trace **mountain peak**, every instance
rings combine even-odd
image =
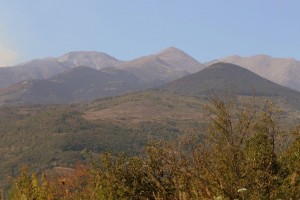
[[[170,65],[172,65],[175,69],[180,70],[184,70],[190,73],[194,73],[197,72],[205,67],[206,66],[200,63],[192,57],[183,51],[175,47],[170,47],[166,49],[165,49],[158,53],[153,56],[157,57]]]
[[[182,54],[187,55],[185,52],[175,47],[170,47],[168,48],[167,48],[157,53],[156,55],[173,54]]]
[[[105,53],[94,51],[73,51],[75,52],[70,52],[66,54],[65,54],[57,59],[58,62],[63,63],[68,66],[76,66],[74,67],[81,66],[88,66],[93,68],[100,69],[107,67],[115,67],[122,61],[120,61],[113,57]]]

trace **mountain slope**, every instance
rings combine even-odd
[[[54,59],[50,58],[45,58],[47,59],[40,59],[34,60],[30,62],[22,64],[12,67],[4,67],[0,68],[0,88],[5,87],[18,82],[26,80],[35,79],[45,79],[62,72],[66,70],[67,69],[62,63],[58,62]]]
[[[128,71],[135,75],[141,79],[146,82],[150,82],[165,83],[179,78],[185,75],[199,71],[205,67],[205,66],[194,59],[182,51],[176,48],[172,47],[160,52],[156,54],[142,57],[131,61],[122,63],[119,67],[120,68]]]
[[[176,94],[184,95],[199,96],[207,94],[208,92],[212,92],[218,95],[223,93],[227,90],[233,94],[238,95],[250,95],[278,97],[282,97],[287,98],[291,100],[300,100],[300,93],[272,82],[246,69],[239,66],[233,64],[223,63],[216,63],[198,72],[185,77],[181,79],[177,80],[159,88],[161,90],[165,91],[169,91]]]
[[[38,80],[24,81],[6,88],[0,90],[0,103],[5,104],[20,104],[61,103],[66,103],[78,101],[85,101],[92,100],[97,98],[120,95],[132,91],[147,87],[141,80],[126,71],[117,69],[106,69],[102,71],[86,67],[78,67],[55,76],[49,79],[43,80]]]
[[[141,93],[135,93],[113,98],[101,99],[88,104],[75,105],[16,106],[0,107],[0,132],[1,136],[0,145],[0,183],[5,180],[6,175],[13,175],[21,165],[27,164],[37,169],[46,168],[57,166],[67,166],[80,160],[87,158],[83,151],[99,153],[109,150],[116,152],[136,153],[141,152],[143,147],[150,141],[160,139],[171,140],[181,135],[191,133],[196,129],[203,127],[203,123],[201,109],[203,102],[191,97],[180,97],[173,95],[154,92],[145,92]]]
[[[91,152],[100,153],[105,151],[120,152],[125,152],[131,154],[144,152],[141,150],[149,141],[158,139],[167,140],[172,140],[187,134],[199,134],[199,139],[206,128],[205,121],[205,113],[203,107],[207,102],[206,98],[198,98],[183,96],[179,96],[165,92],[151,91],[127,94],[122,96],[112,98],[100,99],[87,104],[31,106],[10,106],[6,107],[0,106],[0,132],[1,136],[0,145],[0,185],[7,175],[13,176],[21,165],[27,164],[35,169],[51,168],[57,166],[72,166],[71,164],[87,158],[85,152]],[[299,122],[299,107],[292,110],[297,116],[293,115],[289,112],[284,112],[284,119],[292,125],[294,125],[295,121]]]
[[[248,69],[253,72],[261,76],[281,85],[300,91],[300,62],[292,58],[274,58],[270,56],[266,55],[255,55],[257,56],[248,57],[232,56],[228,57],[218,60],[218,61],[230,63],[238,65]]]

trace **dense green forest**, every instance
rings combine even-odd
[[[82,151],[82,156],[86,158],[85,162],[76,164],[69,168],[51,168],[34,173],[26,167],[11,181],[11,187],[6,195],[11,199],[179,199],[183,200],[188,199],[300,199],[300,128],[287,123],[287,115],[269,100],[259,100],[252,98],[224,98],[212,97],[207,104],[195,104],[196,99],[181,99],[171,100],[170,96],[155,96],[146,93],[135,96],[122,97],[122,103],[137,102],[145,95],[149,101],[164,103],[170,107],[178,102],[186,108],[202,106],[201,111],[205,116],[195,132],[191,134],[179,134],[174,129],[174,135],[165,138],[172,137],[172,140],[152,142],[143,141],[144,150],[133,154],[104,151],[100,154],[96,153],[96,148],[91,151]],[[68,124],[60,127],[62,131],[54,131],[63,133],[72,129],[72,131],[88,126],[98,127],[81,114],[73,111],[69,113],[64,111],[64,115],[58,115],[56,123],[62,120],[72,122],[73,127]],[[106,103],[119,105],[120,99],[97,102],[89,105],[89,112],[85,112],[86,115],[99,111],[107,108]],[[164,127],[154,129],[157,134],[163,133],[168,123]],[[111,133],[117,136],[119,129],[115,128]],[[192,127],[196,124],[185,124],[180,127]],[[55,114],[59,113],[53,108],[49,108]],[[179,126],[172,124],[169,128]],[[39,155],[32,155],[33,159]],[[50,116],[51,111],[46,114]],[[154,137],[150,139],[158,139]]]

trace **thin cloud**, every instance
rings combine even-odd
[[[0,46],[0,67],[10,66],[11,65],[15,64],[15,63],[17,59],[17,54],[18,56],[17,52],[2,46]]]

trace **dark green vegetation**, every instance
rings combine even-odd
[[[279,118],[281,114],[277,107],[268,101],[258,101],[254,99],[240,100],[233,98],[223,100],[213,96],[205,107],[207,123],[207,129],[201,134],[197,133],[171,142],[159,142],[149,144],[145,149],[145,155],[138,156],[113,155],[109,153],[104,153],[99,156],[94,156],[88,165],[77,165],[75,169],[60,168],[43,173],[40,178],[35,174],[30,175],[26,169],[22,170],[20,175],[13,180],[14,186],[11,191],[10,199],[137,199],[150,199],[159,200],[176,199],[180,200],[197,199],[222,199],[226,200],[241,199],[300,199],[300,173],[299,169],[300,161],[300,129],[296,127],[285,130],[280,127]]]

